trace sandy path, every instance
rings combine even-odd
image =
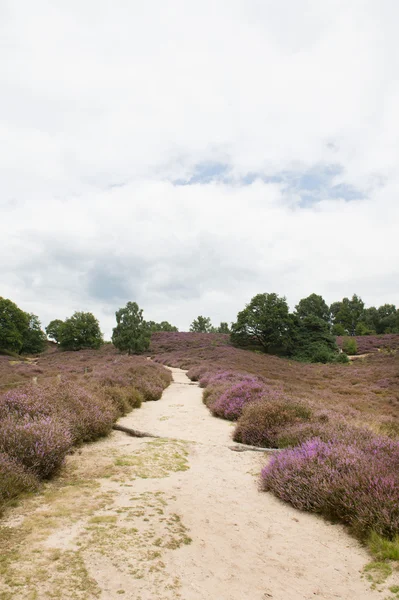
[[[267,457],[255,452],[231,452],[231,426],[228,422],[213,418],[202,403],[200,387],[190,383],[183,370],[173,369],[174,382],[164,393],[161,401],[146,404],[121,420],[121,424],[156,433],[168,439],[150,441],[131,438],[116,431],[107,439],[87,447],[71,458],[60,481],[48,484],[43,498],[29,500],[11,512],[0,540],[8,548],[0,565],[0,598],[5,600],[63,598],[114,600],[120,598],[139,600],[214,600],[310,600],[316,598],[349,600],[382,598],[361,575],[363,567],[370,559],[364,550],[337,525],[331,525],[311,515],[299,512],[257,489],[257,476]]]

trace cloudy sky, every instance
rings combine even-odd
[[[25,310],[38,314],[45,326],[52,318],[65,318],[77,310],[91,310],[99,319],[104,333],[111,334],[115,310],[130,300],[139,302],[147,319],[168,320],[184,331],[198,314],[210,316],[213,322],[231,321],[256,292],[276,292],[286,296],[291,307],[311,292],[322,294],[329,303],[357,292],[368,304],[399,303],[399,44],[397,34],[399,3],[395,0],[109,0],[0,0],[0,295],[11,298]]]

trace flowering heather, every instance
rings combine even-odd
[[[9,417],[1,421],[0,436],[0,452],[18,461],[31,472],[41,478],[48,478],[59,468],[73,443],[73,439],[68,427],[50,417],[46,417],[34,420],[28,418],[20,419]]]
[[[372,352],[367,359],[359,359],[347,365],[333,364],[305,364],[231,347],[226,338],[213,339],[195,334],[174,334],[172,339],[162,332],[153,342],[154,359],[164,364],[189,369],[188,376],[204,387],[204,401],[211,411],[225,418],[234,418],[235,403],[241,412],[233,435],[236,441],[253,445],[288,448],[275,455],[262,472],[263,489],[271,491],[297,508],[317,512],[349,524],[358,535],[366,537],[373,531],[390,539],[399,533],[399,351],[399,335],[356,337],[359,354]],[[245,402],[247,383],[251,377],[270,392],[254,401]],[[375,430],[386,435],[376,435]]]
[[[8,501],[23,492],[36,490],[38,486],[38,481],[34,474],[26,470],[21,463],[4,453],[0,453],[0,512],[2,506]]]
[[[213,415],[230,420],[236,420],[241,416],[244,406],[252,402],[259,401],[268,395],[268,391],[265,385],[254,377],[245,380],[233,383],[217,398],[210,408]]]
[[[267,384],[280,389],[287,397],[311,403],[323,408],[328,407],[330,411],[350,419],[375,425],[383,417],[399,423],[399,354],[389,354],[378,352],[365,359],[357,360],[347,365],[341,364],[306,364],[252,351],[235,348],[228,344],[228,336],[190,333],[184,334],[177,333],[171,334],[164,332],[153,336],[152,346],[154,354],[154,360],[163,364],[189,369],[188,376],[194,380],[200,380],[202,386],[206,387],[208,376],[220,371],[239,372],[265,379]],[[373,336],[361,336],[368,339]]]
[[[272,492],[298,509],[320,513],[330,518],[338,519],[351,526],[358,535],[366,537],[373,531],[390,539],[399,532],[399,443],[380,436],[373,436],[365,440],[358,439],[346,442],[339,440],[324,442],[319,439],[313,439],[293,449],[286,450],[273,457],[269,463],[262,471],[263,490]]]
[[[350,339],[355,339],[357,346],[357,354],[375,353],[381,349],[384,350],[394,350],[399,348],[399,334],[384,334],[382,335],[377,335],[355,336]],[[342,349],[346,336],[337,336],[337,345]]]
[[[276,448],[278,444],[278,435],[289,425],[302,422],[307,421],[311,418],[311,409],[304,404],[284,398],[269,396],[256,403],[249,404],[245,406],[239,419],[233,436],[234,440],[241,443],[255,446]]]
[[[109,433],[115,420],[123,414],[140,405],[143,400],[159,399],[163,390],[171,382],[171,372],[139,356],[130,357],[119,354],[112,346],[106,345],[100,350],[88,350],[77,352],[59,352],[54,349],[41,355],[37,365],[19,362],[7,356],[0,356],[0,404],[0,507],[9,490],[31,489],[32,481],[48,477],[59,468],[63,459],[73,445],[94,440]],[[11,485],[9,475],[9,464],[16,465],[15,485]],[[13,383],[25,380],[28,385],[13,387]],[[37,384],[31,383],[33,376],[37,377]]]

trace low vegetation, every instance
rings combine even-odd
[[[21,492],[36,489],[40,480],[49,478],[58,471],[65,457],[75,446],[92,441],[109,433],[115,420],[140,405],[142,401],[158,400],[172,379],[169,371],[140,357],[130,357],[119,355],[111,345],[105,345],[102,350],[87,350],[79,352],[60,352],[56,350],[42,355],[37,363],[10,361],[10,357],[2,356],[0,363],[0,377],[3,384],[3,392],[0,396],[0,509]],[[15,377],[26,384],[15,387],[13,381]],[[37,383],[32,383],[32,375],[37,378]]]
[[[188,370],[188,376],[204,388],[203,400],[214,416],[237,422],[232,436],[235,441],[246,444],[283,449],[262,470],[262,488],[273,493],[297,508],[322,514],[327,518],[344,522],[360,538],[367,541],[373,553],[382,560],[397,560],[399,555],[399,357],[394,348],[386,348],[352,364],[305,364],[279,357],[232,347],[227,336],[207,334],[159,334],[153,337],[152,348],[156,361]]]

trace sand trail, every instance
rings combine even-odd
[[[230,423],[211,417],[201,400],[202,390],[190,382],[183,371],[172,368],[174,381],[158,402],[147,403],[121,420],[121,424],[161,435],[161,439],[150,440],[134,439],[120,432],[113,432],[109,438],[87,446],[68,459],[65,470],[59,480],[48,483],[42,495],[27,500],[11,511],[2,529],[0,542],[5,550],[0,565],[0,600],[38,600],[51,598],[151,600],[254,600],[373,599],[382,597],[362,575],[363,568],[370,559],[365,550],[338,525],[331,525],[312,515],[298,512],[270,495],[257,491],[258,475],[268,456],[250,452],[237,453],[230,450],[232,428]]]

